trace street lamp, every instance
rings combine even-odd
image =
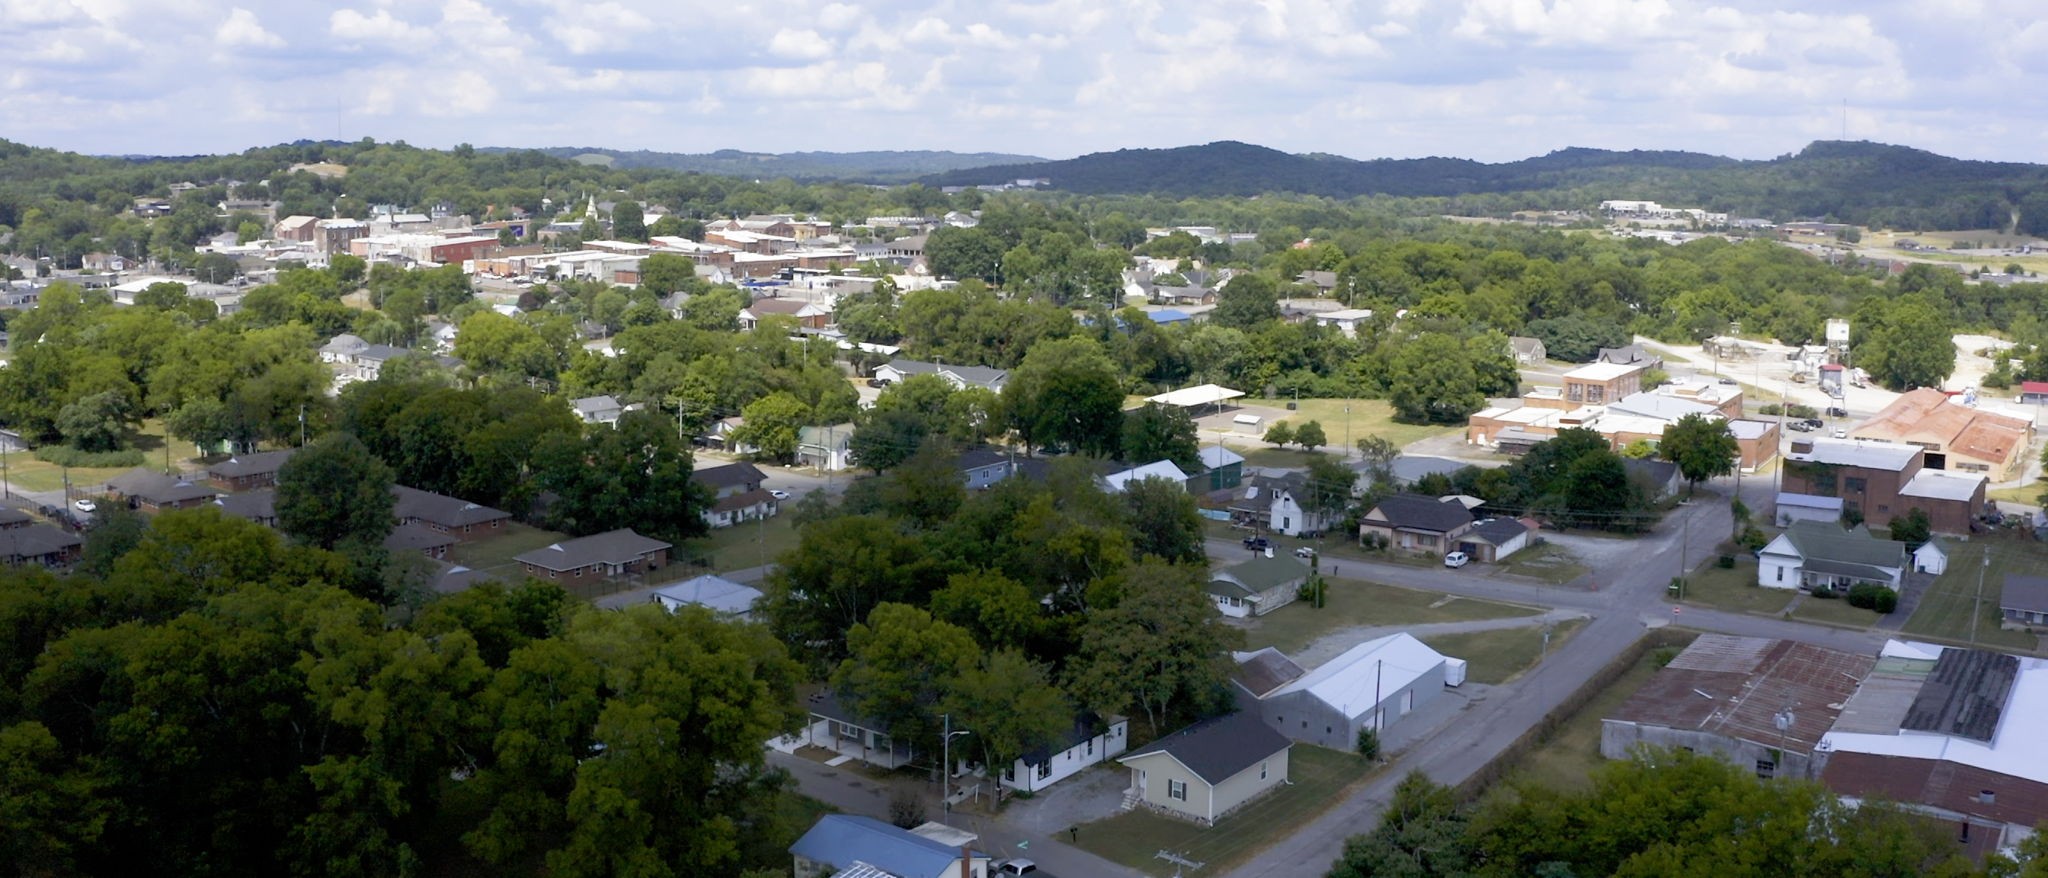
[[[944,724],[942,735],[942,772],[941,776],[942,790],[942,815],[950,817],[950,780],[952,769],[950,758],[950,742],[955,737],[971,733],[966,729],[955,730],[950,727],[950,714],[945,714],[941,716]]]

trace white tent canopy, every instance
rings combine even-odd
[[[1220,403],[1244,396],[1244,392],[1212,384],[1206,384],[1198,386],[1180,389],[1146,398],[1148,402],[1169,406],[1189,408]]]

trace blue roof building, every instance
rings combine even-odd
[[[860,862],[904,878],[958,878],[963,850],[871,818],[844,814],[825,815],[789,849],[795,860],[795,875],[800,877],[830,874]],[[976,878],[988,878],[989,858],[985,853],[968,851],[968,874]]]

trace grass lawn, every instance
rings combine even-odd
[[[506,574],[509,579],[518,579],[518,565],[511,559],[520,554],[545,547],[567,537],[559,532],[544,530],[517,522],[508,522],[504,533],[492,538],[471,542],[459,543],[450,549],[449,561],[477,570]]]
[[[1594,697],[1581,709],[1557,728],[1550,738],[1521,759],[1507,779],[1510,783],[1526,782],[1566,792],[1589,791],[1593,769],[1607,761],[1599,753],[1602,719],[1616,709],[1649,680],[1656,670],[1656,650],[1644,655],[1633,667]]]
[[[2006,574],[2037,574],[2048,569],[2048,548],[2001,536],[1991,536],[1952,548],[1946,573],[1939,577],[1924,595],[1916,612],[1903,628],[1906,633],[1963,642],[1971,641],[1973,614],[1976,620],[1975,641],[1983,645],[2031,653],[2038,648],[2037,638],[2030,633],[2000,630],[1999,598]],[[1982,560],[1988,552],[1988,567]]]
[[[1527,607],[1452,596],[1361,581],[1340,579],[1329,582],[1325,606],[1319,610],[1300,600],[1252,622],[1246,634],[1247,650],[1271,646],[1292,655],[1327,634],[1345,628],[1465,621],[1538,615],[1539,610]]]
[[[1394,419],[1391,405],[1383,400],[1349,399],[1302,399],[1296,412],[1290,412],[1286,419],[1297,426],[1310,420],[1318,421],[1335,449],[1345,443],[1347,417],[1352,442],[1370,435],[1379,435],[1402,447],[1419,440],[1462,431],[1462,426],[1398,424]],[[1344,412],[1347,406],[1350,410],[1349,415]]]
[[[16,488],[29,491],[57,491],[63,488],[66,471],[56,464],[38,460],[27,453],[8,453],[6,469],[8,482]],[[75,467],[68,470],[69,482],[74,489],[73,496],[83,495],[82,488],[96,488],[108,479],[130,469],[129,467],[101,468],[83,468]],[[160,467],[161,459],[154,461]]]
[[[2025,486],[1993,489],[1988,490],[1986,496],[1988,500],[2027,505],[2037,505],[2044,493],[2042,484],[2036,483]]]
[[[1346,789],[1370,776],[1371,764],[1354,754],[1296,743],[1289,753],[1291,782],[1208,828],[1138,809],[1082,826],[1076,838],[1079,846],[1096,854],[1148,874],[1162,876],[1175,875],[1175,866],[1154,856],[1167,849],[1203,865],[1199,874],[1220,874],[1282,837],[1272,828],[1302,826],[1342,798]]]
[[[1866,629],[1884,618],[1874,611],[1853,606],[1843,599],[1817,599],[1810,595],[1792,612],[1792,618],[1811,621]]]
[[[1780,615],[1797,592],[1793,590],[1765,588],[1757,584],[1757,562],[1751,557],[1738,554],[1735,567],[1728,569],[1718,567],[1715,559],[1710,558],[1687,577],[1682,603],[1711,607],[1728,611]]]
[[[1311,457],[1310,453],[1293,448],[1282,449],[1269,447],[1255,442],[1225,440],[1224,445],[1244,456],[1246,467],[1256,467],[1290,469],[1301,469],[1306,468]]]
[[[787,509],[784,513],[761,521],[752,521],[726,528],[713,529],[707,537],[690,541],[685,548],[685,552],[701,553],[712,572],[727,572],[771,564],[784,552],[798,545],[798,532]]]
[[[1553,585],[1564,585],[1590,572],[1588,568],[1578,563],[1569,552],[1554,544],[1547,543],[1515,553],[1501,566],[1509,573],[1532,578]]]
[[[1486,684],[1504,683],[1537,664],[1544,650],[1543,630],[1540,625],[1491,631],[1426,636],[1421,639],[1432,648],[1446,655],[1468,660],[1468,681]],[[1584,624],[1582,620],[1569,620],[1553,627],[1548,646],[1552,650],[1558,649]]]

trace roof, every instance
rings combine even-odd
[[[1162,405],[1178,407],[1189,407],[1219,403],[1244,396],[1244,392],[1214,384],[1204,384],[1197,386],[1184,388],[1148,397],[1146,401]]]
[[[1449,533],[1472,522],[1470,512],[1459,503],[1448,503],[1429,496],[1403,493],[1390,496],[1382,500],[1374,509],[1391,527]]]
[[[1273,647],[1266,647],[1253,652],[1233,654],[1239,668],[1233,678],[1238,684],[1255,697],[1262,697],[1276,689],[1304,675],[1307,670]]]
[[[214,501],[222,510],[224,514],[260,522],[267,522],[275,519],[275,490],[268,488],[245,492],[219,495]]]
[[[739,462],[723,465],[696,469],[691,476],[692,480],[716,489],[720,489],[758,483],[765,480],[765,474],[751,463]]]
[[[1936,470],[1920,470],[1899,489],[1900,496],[1953,501],[1971,501],[1984,486],[1986,481],[1985,476]]]
[[[458,541],[454,536],[415,524],[400,524],[391,531],[382,542],[382,547],[387,550],[396,551],[441,548],[453,545]]]
[[[986,448],[975,448],[962,452],[957,459],[957,466],[960,470],[965,471],[1003,464],[1009,460],[1008,456],[1001,452]]]
[[[577,414],[587,417],[604,412],[622,409],[620,402],[614,397],[610,395],[600,395],[591,397],[579,398],[572,401],[572,405]]]
[[[1948,649],[1943,651],[1908,709],[1900,725],[1901,730],[1959,736],[1987,743],[1993,739],[2006,702],[2019,671],[2019,660],[2012,655],[1977,649]]]
[[[893,874],[907,876],[927,876],[941,874],[961,857],[957,849],[872,818],[845,814],[829,814],[824,816],[789,848],[791,854],[840,869],[860,861]]]
[[[81,547],[83,541],[82,537],[47,524],[32,524],[25,527],[18,527],[0,530],[0,558],[34,558]]]
[[[108,489],[125,497],[133,497],[153,505],[176,503],[213,498],[220,493],[215,489],[143,467],[137,467],[109,479],[105,484]]]
[[[1623,458],[1624,469],[1632,476],[1639,476],[1654,485],[1663,485],[1679,477],[1681,471],[1675,462],[1651,458]]]
[[[33,517],[24,511],[12,507],[0,506],[0,528],[11,526],[26,524],[34,521]]]
[[[395,516],[402,521],[409,519],[418,519],[449,527],[473,525],[511,517],[509,513],[456,498],[400,485],[394,485],[392,491],[396,498],[393,510]]]
[[[1827,572],[1866,576],[1877,570],[1896,572],[1906,567],[1905,543],[1878,539],[1862,528],[1845,529],[1833,522],[1803,520],[1793,522],[1781,537],[1790,543],[1805,565]]]
[[[1211,581],[1222,580],[1238,584],[1255,594],[1293,582],[1305,580],[1311,571],[1307,565],[1290,556],[1277,555],[1273,557],[1260,556],[1216,571],[1211,575]]]
[[[1542,341],[1532,337],[1510,336],[1508,340],[1511,348],[1517,352],[1533,354],[1546,349]]]
[[[1115,716],[1105,719],[1093,713],[1083,712],[1075,717],[1072,723],[1064,728],[1050,742],[1021,754],[1020,759],[1028,765],[1042,764],[1050,757],[1109,731],[1115,723],[1127,721],[1123,717]]]
[[[1616,363],[1603,361],[1581,366],[1564,373],[1563,378],[1587,381],[1607,381],[1644,370],[1643,365],[1634,363]]]
[[[1789,460],[1858,467],[1895,472],[1902,471],[1918,459],[1923,450],[1916,446],[1889,442],[1821,439],[1795,442],[1786,456]],[[1798,450],[1805,445],[1809,450]]]
[[[564,571],[595,564],[627,564],[653,552],[671,548],[672,544],[640,535],[629,528],[615,530],[560,542],[515,556],[517,562],[553,571]]]
[[[479,583],[489,581],[498,581],[495,576],[485,571],[472,569],[461,565],[450,565],[436,576],[432,583],[432,587],[436,592],[445,594],[461,591]]]
[[[1642,364],[1661,361],[1661,358],[1649,353],[1640,342],[1614,348],[1600,348],[1596,356],[1596,362],[1612,364]]]
[[[987,367],[931,363],[897,358],[885,365],[904,375],[926,374],[949,374],[965,384],[971,384],[993,389],[1007,379],[1007,371]]]
[[[1762,438],[1778,426],[1772,422],[1742,418],[1726,421],[1731,433],[1737,440],[1752,440]]]
[[[1466,536],[1481,540],[1497,547],[1527,534],[1531,528],[1521,520],[1510,518],[1496,518],[1480,521]]]
[[[1241,464],[1246,460],[1243,456],[1220,444],[1200,448],[1199,455],[1202,465],[1209,469],[1218,469],[1235,464]]]
[[[1609,715],[1608,720],[1707,732],[1809,753],[1835,723],[1845,703],[1877,661],[1873,657],[1789,641],[1704,633]],[[1781,731],[1778,727],[1780,715],[1789,712],[1789,724]]]
[[[207,472],[210,477],[228,479],[277,472],[285,461],[292,455],[295,449],[280,450],[237,455],[208,467]]]
[[[1151,755],[1168,755],[1212,786],[1230,778],[1271,755],[1289,748],[1290,741],[1251,712],[1239,712],[1206,719],[1172,733],[1119,758],[1119,762],[1128,762]]]
[[[1776,495],[1775,505],[1779,507],[1793,507],[1832,511],[1838,513],[1843,510],[1844,504],[1841,498],[1786,492],[1782,492]]]
[[[1938,733],[1901,733],[1908,713],[1921,701],[1921,690],[1933,677],[1934,670],[1949,652],[1969,650],[1894,640],[1887,643],[1877,669],[1850,701],[1842,719],[1825,739],[1837,756],[1846,752],[1942,761],[2048,784],[2048,762],[2040,759],[2040,729],[2048,723],[2048,660],[2026,657],[2014,658],[2017,668],[1989,739]],[[1987,658],[1956,665],[1959,670],[1973,666],[1986,673],[1997,673]]]
[[[741,614],[750,612],[763,593],[756,589],[713,574],[707,574],[654,590],[653,597],[658,601],[671,606],[686,604],[700,605],[719,613]]]
[[[1103,481],[1110,492],[1122,492],[1129,483],[1149,478],[1167,479],[1176,483],[1185,483],[1189,477],[1179,467],[1169,460],[1160,460],[1104,476]]]
[[[1609,410],[1646,416],[1674,422],[1688,415],[1707,415],[1718,411],[1717,406],[1664,393],[1644,391],[1628,395],[1610,404]]]
[[[2048,612],[2048,577],[2016,574],[2006,574],[2000,601],[2000,608],[2038,612]]]
[[[755,489],[717,498],[708,511],[715,513],[724,513],[747,509],[760,505],[775,503],[775,499],[771,493],[763,489]]]
[[[1851,431],[1853,436],[1898,441],[1931,441],[1950,453],[1959,453],[1985,460],[2003,461],[2016,450],[2025,449],[2030,437],[2030,426],[2025,420],[1960,404],[1941,391],[1931,388],[1921,388],[1902,394],[1877,414]]]
[[[1407,455],[1403,454],[1394,458],[1389,465],[1393,475],[1399,481],[1411,483],[1431,474],[1442,474],[1447,476],[1471,465],[1463,461],[1440,457]]]
[[[2023,381],[2020,385],[2020,392],[2024,394],[2048,394],[2048,381]]]
[[[1269,693],[1268,698],[1304,692],[1351,718],[1364,716],[1376,707],[1377,697],[1398,692],[1445,662],[1446,657],[1410,634],[1401,632],[1360,643],[1304,675]]]

